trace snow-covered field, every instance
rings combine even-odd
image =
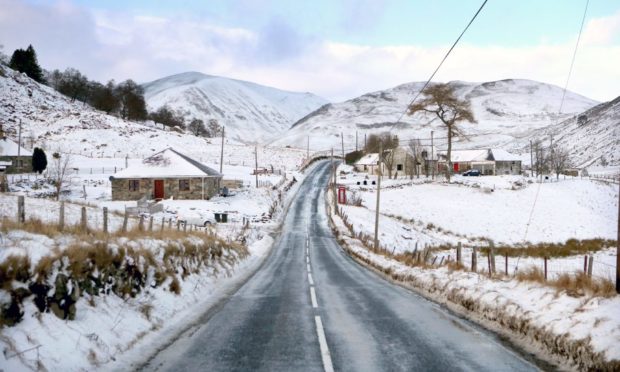
[[[550,357],[567,368],[598,369],[607,362],[620,360],[620,348],[617,343],[620,338],[620,297],[603,298],[562,292],[535,282],[520,282],[514,279],[489,279],[483,274],[466,271],[455,271],[445,267],[427,269],[408,266],[384,255],[376,254],[366,249],[360,241],[350,236],[348,229],[338,216],[332,216],[335,225],[350,252],[393,278],[435,300],[507,336],[526,350],[549,358],[550,351],[556,355]],[[578,344],[581,356],[575,355],[574,351]]]

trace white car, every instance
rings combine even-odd
[[[182,223],[190,225],[205,226],[205,227],[216,223],[215,217],[211,216],[194,212],[195,213],[191,213],[179,214],[176,219]]]

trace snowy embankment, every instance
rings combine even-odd
[[[356,260],[384,274],[391,279],[424,295],[483,325],[504,335],[527,351],[567,368],[577,368],[581,370],[618,370],[620,366],[620,296],[604,297],[558,290],[542,284],[503,277],[489,278],[478,273],[454,269],[454,265],[435,268],[411,267],[385,254],[377,254],[370,250],[352,234],[339,216],[331,214],[333,227],[343,246]]]

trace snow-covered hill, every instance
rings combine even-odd
[[[586,167],[590,165],[610,165],[615,166],[620,165],[620,97],[608,102],[602,103],[578,115],[572,117],[558,124],[547,127],[535,133],[534,138],[549,138],[553,136],[554,142],[568,150],[574,166],[579,167]],[[580,123],[579,118],[583,116],[584,121]]]
[[[326,100],[313,94],[289,92],[249,82],[208,75],[197,72],[188,72],[163,78],[143,85],[148,106],[151,111],[166,105],[187,118],[197,117],[206,121],[213,118],[226,127],[228,137],[245,142],[261,142],[268,139],[272,139],[286,131],[295,122],[327,102]]]
[[[535,130],[551,125],[593,107],[597,102],[572,92],[567,92],[561,115],[558,115],[563,90],[559,87],[534,81],[509,79],[494,82],[474,83],[456,81],[449,83],[455,87],[458,97],[470,99],[478,124],[463,124],[462,128],[469,136],[469,141],[462,140],[454,146],[458,148],[468,148],[498,146],[513,150],[521,149],[523,144]],[[423,82],[406,83],[390,89],[371,93],[340,103],[326,105],[297,122],[287,133],[272,143],[276,145],[289,145],[302,147],[306,146],[306,135],[310,135],[310,147],[316,149],[341,148],[340,132],[344,132],[344,142],[347,149],[355,147],[355,131],[359,133],[358,139],[359,145],[363,146],[364,134],[375,133],[389,130],[404,140],[415,138],[429,139],[431,130],[435,131],[435,144],[441,148],[446,142],[441,138],[445,136],[443,127],[429,115],[417,114],[413,117],[405,115],[401,117],[414,95],[422,88]],[[421,143],[430,145],[430,140]]]

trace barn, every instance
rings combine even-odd
[[[187,156],[171,148],[168,148],[143,160],[140,164],[131,166],[109,177],[112,184],[112,200],[139,200],[143,198],[159,200],[168,198],[188,200],[205,200],[218,195],[222,178],[222,174],[198,161]]]

